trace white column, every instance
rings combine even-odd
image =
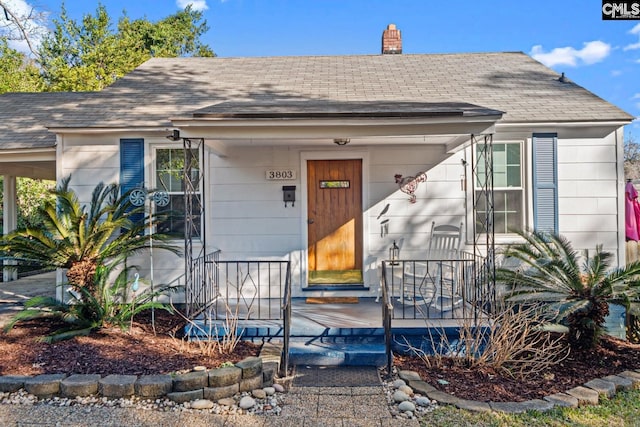
[[[17,225],[17,201],[16,178],[15,176],[4,175],[3,184],[3,234],[5,235],[16,229]],[[14,267],[5,267],[3,270],[3,281],[6,282],[18,279],[17,278],[17,269]],[[9,264],[7,261],[5,265]]]

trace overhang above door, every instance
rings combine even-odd
[[[208,145],[212,145],[222,151],[230,145],[288,145],[292,143],[307,145],[322,145],[334,142],[335,138],[348,139],[350,145],[425,144],[444,145],[447,151],[453,151],[467,143],[471,134],[493,133],[495,124],[504,112],[471,104],[447,102],[443,103],[397,102],[383,100],[372,102],[346,102],[315,100],[295,101],[271,101],[223,102],[196,111],[191,115],[172,119],[173,125],[180,130],[182,137],[205,138]]]

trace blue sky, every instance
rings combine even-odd
[[[535,0],[525,1],[501,0],[483,1],[473,0],[443,1],[421,0],[124,0],[101,0],[115,21],[124,9],[131,18],[146,17],[153,21],[173,13],[192,2],[195,9],[203,10],[210,29],[203,39],[221,57],[314,55],[376,54],[380,52],[381,34],[389,23],[394,23],[402,32],[404,53],[431,53],[521,51],[527,53],[559,72],[565,72],[567,77],[635,116],[640,118],[640,21],[602,21],[601,16],[602,1],[598,0]],[[65,5],[71,17],[80,19],[83,14],[95,12],[98,3],[86,0],[66,0]],[[61,0],[4,0],[10,3],[27,3],[39,10],[50,12],[49,19],[58,15],[61,7]],[[640,120],[636,121],[625,130],[636,139],[640,139]]]

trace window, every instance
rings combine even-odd
[[[183,148],[164,148],[155,150],[156,156],[155,165],[156,175],[155,190],[169,193],[169,204],[163,207],[155,206],[156,211],[161,217],[157,225],[157,232],[181,238],[185,236],[185,216],[184,173],[185,153]],[[199,237],[201,225],[201,202],[199,181],[200,175],[200,157],[197,149],[192,149],[193,158],[191,172],[191,180],[194,184],[194,190],[192,215],[194,227],[193,236]]]
[[[504,234],[523,229],[523,205],[524,201],[522,159],[522,144],[518,142],[512,143],[493,143],[493,176],[494,198],[494,230],[496,234]],[[475,186],[477,200],[476,221],[480,232],[484,232],[484,220],[486,213],[486,203],[480,192],[485,180],[485,163],[483,146],[479,145],[477,155],[477,174]]]

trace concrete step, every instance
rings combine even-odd
[[[335,366],[383,366],[386,362],[386,356],[384,343],[370,344],[342,344],[312,341],[314,342],[294,341],[290,343],[290,350],[289,355],[291,364],[296,365]]]

